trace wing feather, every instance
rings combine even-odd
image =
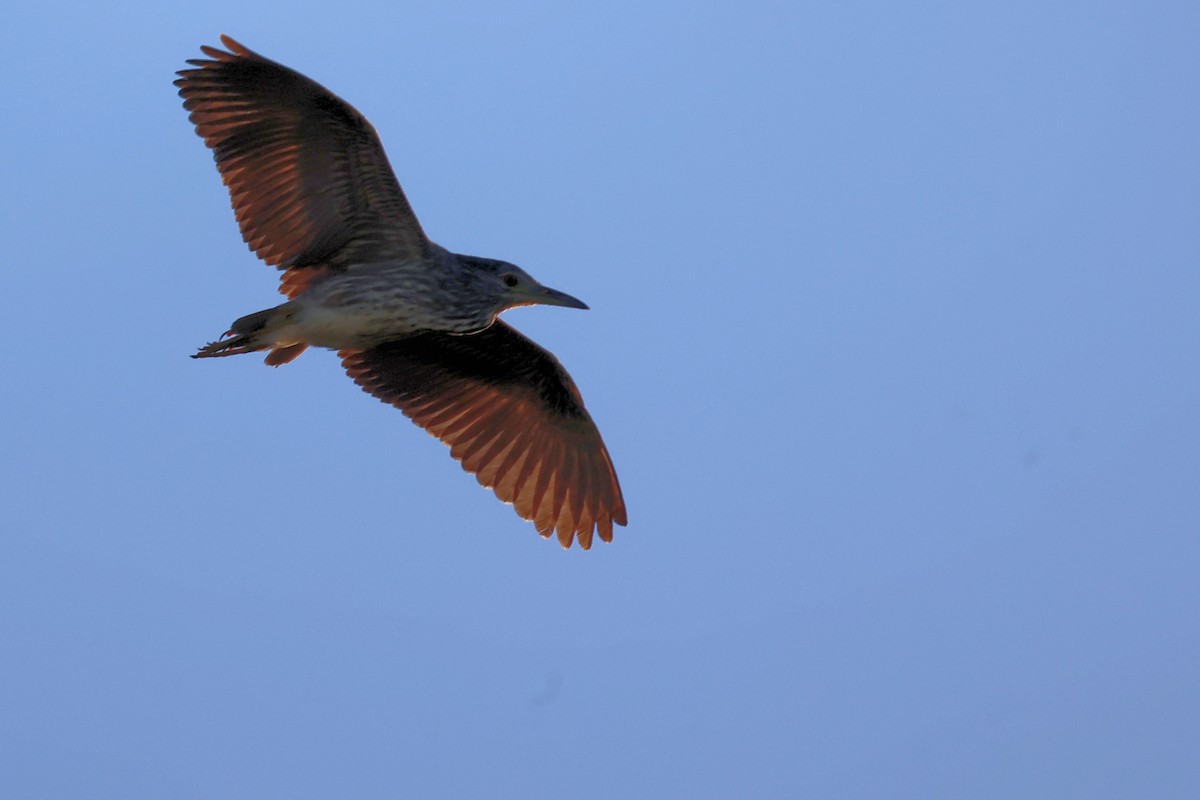
[[[466,336],[427,332],[365,350],[342,351],[343,364],[351,378],[367,392],[396,407],[451,447],[451,455],[502,500],[512,504],[519,515],[533,522],[543,537],[555,534],[565,548],[577,539],[584,549],[589,548],[596,532],[602,541],[611,541],[613,524],[626,525],[625,503],[609,454],[570,377],[553,356],[501,321],[484,331]]]
[[[227,36],[221,36],[225,49],[202,46],[206,59],[190,59],[175,81],[195,129],[211,150],[231,200],[244,240],[262,260],[285,271],[280,289],[291,298],[306,288],[312,279],[300,280],[293,274],[313,269],[340,269],[355,263],[427,257],[431,248],[391,168],[374,128],[359,112],[316,82],[247,48]]]

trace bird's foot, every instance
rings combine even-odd
[[[218,357],[234,355],[243,353],[252,352],[262,348],[253,346],[249,336],[236,334],[232,331],[227,331],[219,340],[209,343],[200,349],[191,357],[195,358]]]

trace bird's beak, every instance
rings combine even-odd
[[[530,303],[559,306],[586,310],[590,308],[584,303],[571,295],[546,287],[540,287],[529,294]]]

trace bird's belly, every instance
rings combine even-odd
[[[396,264],[385,267],[354,268],[317,284],[291,302],[296,309],[291,321],[305,342],[312,345],[335,349],[369,347],[425,330],[437,330],[463,333],[485,328],[492,321],[479,309],[465,310],[441,289],[427,265]]]
[[[368,347],[410,334],[422,328],[418,314],[406,313],[411,310],[393,305],[387,307],[367,306],[341,306],[311,305],[302,308],[292,321],[299,338],[311,345],[333,349]]]

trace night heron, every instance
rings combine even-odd
[[[225,50],[207,46],[175,82],[197,132],[212,151],[246,243],[263,261],[282,270],[280,289],[289,301],[238,319],[221,339],[200,349],[197,359],[268,350],[267,365],[289,363],[311,345],[337,350],[348,375],[368,393],[395,407],[450,447],[451,455],[547,538],[554,532],[562,546],[590,547],[594,533],[611,542],[613,524],[626,525],[626,509],[612,461],[574,383],[555,357],[497,318],[510,307],[537,304],[587,308],[580,300],[542,285],[513,263],[452,253],[426,238],[392,171],[374,129],[359,112],[320,85],[222,35]]]

